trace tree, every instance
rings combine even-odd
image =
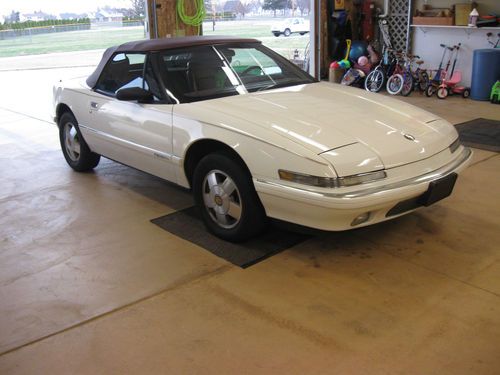
[[[308,0],[297,0],[297,4],[300,9],[301,15],[302,16],[304,16],[304,12],[306,15],[309,14],[310,8],[310,1]]]
[[[140,18],[144,17],[145,11],[145,0],[131,0],[132,6],[132,17],[137,19]]]
[[[264,0],[264,3],[262,8],[265,10],[272,10],[274,13],[274,17],[276,17],[276,11],[278,10],[285,9],[285,8],[287,4],[287,0]]]
[[[13,10],[10,15],[10,16],[5,17],[5,23],[15,23],[20,22],[20,13]]]

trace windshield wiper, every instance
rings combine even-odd
[[[260,88],[256,90],[256,92],[261,91],[278,88],[290,86],[299,85],[304,84],[311,83],[311,82],[303,80],[304,81],[300,81],[294,82],[295,81],[289,82],[291,81],[278,83],[273,83],[266,86],[260,87]]]

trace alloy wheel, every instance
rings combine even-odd
[[[77,162],[80,156],[81,148],[80,142],[79,142],[77,130],[73,124],[68,122],[64,124],[64,145],[68,156],[72,161]]]
[[[223,228],[228,229],[234,228],[240,222],[242,211],[242,201],[240,193],[234,181],[225,172],[218,170],[212,170],[205,176],[202,187],[203,200],[205,207],[211,218],[218,225]]]

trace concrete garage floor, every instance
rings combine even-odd
[[[50,123],[51,82],[57,78],[87,74],[100,53],[79,55],[64,54],[38,58],[38,62],[53,58],[46,66],[80,66],[75,68],[28,70],[34,59],[3,60],[0,76],[3,88],[0,94],[0,374],[157,374],[161,373],[268,374],[498,374],[500,366],[500,199],[500,154],[475,149],[474,163],[460,178],[453,196],[435,205],[387,223],[353,231],[320,235],[245,270],[236,267],[152,224],[149,220],[193,204],[189,193],[172,185],[105,159],[93,173],[77,174],[67,168],[59,149],[56,127]],[[480,117],[500,119],[500,107],[454,97],[442,102],[414,95],[407,100],[457,123]]]

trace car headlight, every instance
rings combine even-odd
[[[335,188],[352,186],[372,182],[386,178],[386,172],[382,170],[354,175],[333,178],[331,177],[323,177],[304,174],[281,169],[278,171],[280,179],[301,184],[319,187]]]

